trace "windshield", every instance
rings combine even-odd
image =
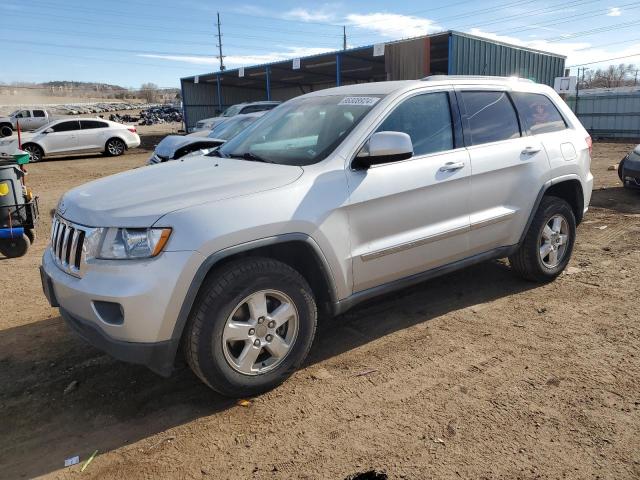
[[[243,105],[239,104],[238,105],[234,105],[228,108],[223,112],[222,116],[225,117],[229,117],[237,115],[241,109]]]
[[[355,96],[334,95],[295,99],[285,103],[273,110],[261,120],[219,148],[220,156],[239,158],[256,157],[271,163],[302,166],[316,163],[327,157],[346,137],[350,132],[381,98],[380,96]]]
[[[232,118],[221,123],[214,127],[208,135],[209,138],[227,140],[238,134],[240,132],[250,124],[254,122],[259,117],[241,117]]]

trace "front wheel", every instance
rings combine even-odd
[[[569,204],[563,199],[552,196],[547,196],[543,198],[523,241],[516,253],[509,258],[511,266],[516,273],[527,280],[539,282],[547,282],[556,278],[566,267],[570,259],[575,242],[576,224],[575,216]]]
[[[126,151],[126,147],[125,143],[121,139],[117,138],[113,138],[108,140],[106,144],[105,153],[110,156],[120,156]]]
[[[11,126],[7,125],[3,125],[1,126],[0,127],[0,137],[7,137],[12,135],[13,134],[13,130]]]
[[[41,147],[35,144],[27,144],[23,146],[23,150],[30,154],[30,162],[38,162],[42,160],[44,156],[44,152]]]
[[[315,335],[317,320],[316,304],[308,284],[299,273],[284,263],[266,258],[246,258],[226,265],[205,283],[191,314],[184,336],[185,353],[192,370],[211,388],[226,396],[235,397],[254,396],[269,390],[282,383],[302,364],[308,353]]]

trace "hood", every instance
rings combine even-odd
[[[193,143],[198,140],[198,137],[194,137],[177,135],[169,135],[161,140],[161,142],[157,145],[155,149],[155,153],[160,156],[166,158],[172,158],[175,151],[179,148],[188,144]]]
[[[152,225],[161,217],[170,212],[209,202],[215,202],[277,188],[293,182],[303,174],[302,167],[271,164],[199,155],[180,160],[144,167],[114,175],[82,185],[66,193],[58,204],[58,213],[70,221],[91,227],[147,227]]]

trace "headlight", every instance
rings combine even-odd
[[[0,140],[0,146],[7,146],[13,143],[15,141],[13,140]]]
[[[171,228],[150,228],[146,229],[130,228],[104,228],[102,235],[102,241],[99,248],[99,252],[95,257],[101,259],[137,259],[155,257],[161,252],[166,244],[171,233]]]

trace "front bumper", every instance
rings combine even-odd
[[[51,305],[60,309],[61,314],[74,331],[92,345],[121,360],[146,365],[152,370],[163,375],[168,375],[171,371],[181,332],[175,330],[176,322],[190,283],[203,258],[196,252],[165,252],[153,259],[133,261],[102,261],[87,265],[80,279],[61,270],[54,261],[49,247],[43,255],[41,271],[43,289]],[[110,316],[100,307],[106,303],[119,306],[120,315]]]
[[[640,189],[640,159],[630,159],[628,156],[622,163],[622,169],[620,175],[623,183],[626,187],[631,188]]]

